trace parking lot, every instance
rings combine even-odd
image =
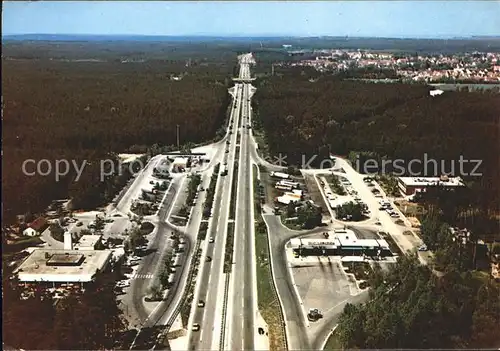
[[[332,257],[318,257],[318,262],[313,265],[307,264],[291,268],[297,290],[303,305],[302,306],[306,314],[310,309],[319,309],[321,313],[325,315],[334,308],[343,303],[352,296],[356,295],[359,291],[354,281],[349,281],[342,268],[340,260]]]

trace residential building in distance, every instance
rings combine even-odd
[[[48,224],[47,220],[43,217],[39,217],[29,224],[27,228],[23,231],[23,235],[28,236],[37,236],[41,234],[48,226]]]
[[[418,192],[425,191],[425,189],[432,186],[453,187],[463,187],[465,186],[462,179],[459,177],[450,177],[445,175],[440,177],[398,177],[398,185],[401,192],[406,195],[412,195]]]

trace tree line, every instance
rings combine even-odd
[[[253,100],[256,124],[265,130],[267,146],[272,154],[283,154],[287,156],[287,162],[298,165],[317,155],[311,165],[319,165],[320,161],[329,158],[329,153],[346,156],[352,151],[369,151],[380,166],[382,159],[396,160],[401,158],[407,166],[412,159],[424,160],[424,156],[437,161],[438,167],[431,168],[427,175],[421,170],[423,176],[438,175],[443,172],[449,173],[453,163],[455,174],[459,171],[458,161],[461,157],[466,161],[481,160],[481,167],[475,171],[483,176],[463,177],[475,189],[467,194],[473,197],[469,200],[489,216],[498,211],[500,170],[498,159],[493,151],[498,148],[500,106],[497,102],[498,95],[485,92],[449,92],[433,98],[429,94],[431,88],[423,84],[382,84],[342,80],[337,77],[324,75],[310,79],[309,70],[301,67],[291,67],[281,70],[290,73],[280,76],[266,77],[255,82],[258,90]],[[464,172],[472,172],[474,163],[464,163]],[[409,174],[408,166],[402,174]]]
[[[450,265],[442,277],[438,277],[426,266],[420,265],[416,256],[399,256],[398,261],[389,272],[385,274],[378,266],[370,279],[370,300],[367,304],[356,305],[348,304],[341,315],[336,333],[343,348],[383,349],[406,348],[418,349],[441,348],[485,348],[498,347],[500,341],[496,326],[500,323],[500,290],[498,284],[468,272],[459,271]]]
[[[9,281],[7,276],[3,275],[3,339],[4,345],[25,349],[84,350],[111,349],[122,346],[118,344],[126,329],[124,320],[113,290],[114,286],[113,273],[109,273],[96,281],[87,285],[84,293],[80,295],[71,294],[55,305],[49,293],[41,288],[35,288],[34,297],[21,301],[21,291],[17,285],[17,280]]]

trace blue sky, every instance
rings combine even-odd
[[[436,38],[479,35],[500,35],[500,1],[476,1],[370,1],[290,2],[253,1],[245,2],[234,1],[222,2],[201,1],[195,2],[145,2],[85,1],[79,2],[63,1],[3,2],[2,34],[71,34],[180,35],[281,35],[304,36],[329,35],[340,36],[413,37]]]

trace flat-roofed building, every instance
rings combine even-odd
[[[439,177],[398,177],[398,185],[401,192],[406,195],[411,195],[416,192],[423,191],[427,188],[433,186],[440,186],[449,188],[460,187],[464,187],[465,185],[460,177],[454,177],[443,176]]]
[[[110,250],[93,250],[85,251],[65,250],[43,249],[35,249],[13,273],[17,273],[20,282],[70,283],[84,283],[93,281],[97,274],[105,270],[108,266],[112,253]]]
[[[385,257],[389,256],[393,256],[386,241],[381,239],[358,239],[353,231],[346,229],[344,230],[336,230],[329,233],[329,239],[305,239],[296,238],[290,240],[290,244],[294,252],[302,256],[312,256],[316,255],[335,256],[379,256]]]
[[[82,235],[79,240],[78,243],[74,244],[74,250],[78,250],[81,251],[83,250],[87,251],[91,250],[95,250],[102,237],[101,235]]]

